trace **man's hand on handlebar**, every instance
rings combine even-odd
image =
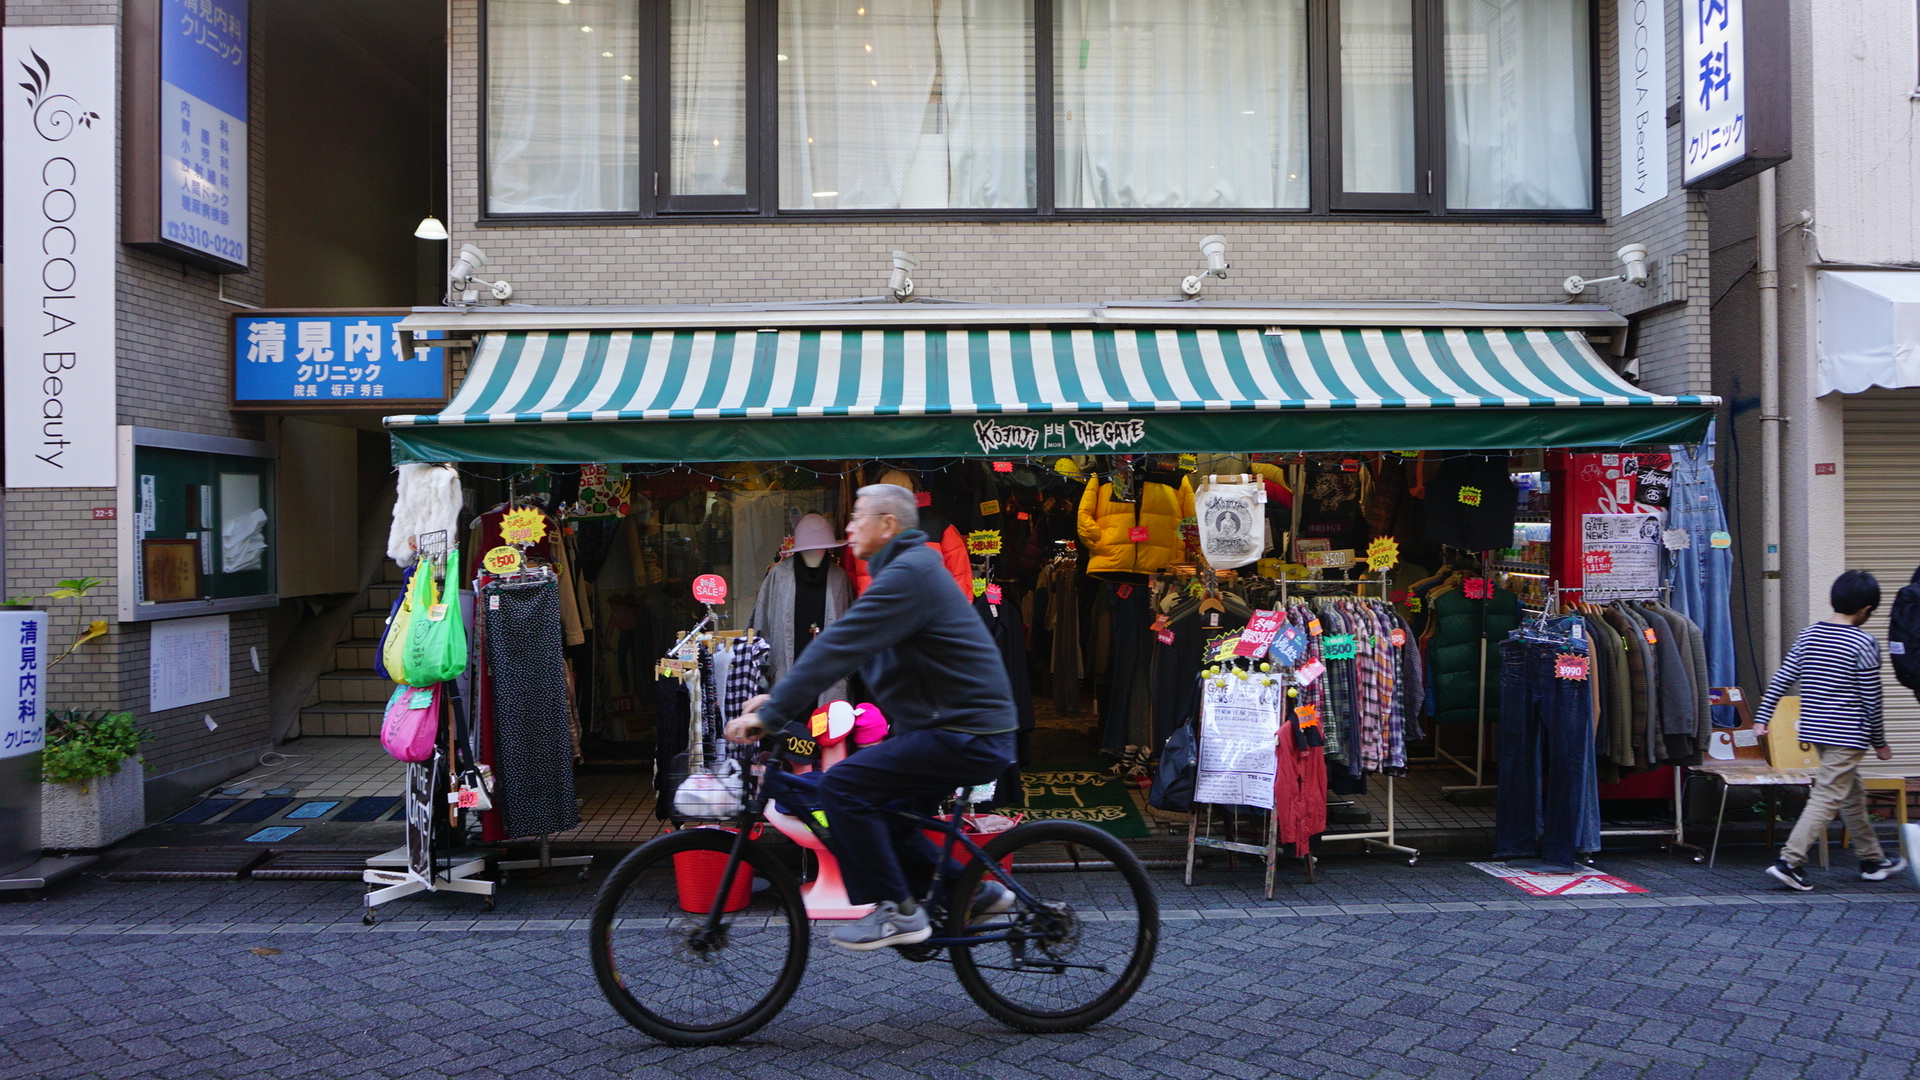
[[[756,713],[769,699],[769,695],[762,694],[752,698],[746,703],[740,716],[727,723],[724,734],[727,740],[738,745],[753,745],[770,733],[768,727]]]

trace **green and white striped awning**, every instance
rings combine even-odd
[[[1553,329],[1032,329],[491,332],[482,338],[464,382],[447,408],[437,415],[387,418],[402,460],[703,461],[884,456],[1013,455],[1020,453],[1446,449],[1628,445],[1697,440],[1718,401],[1710,397],[1653,395],[1623,382],[1577,332]]]

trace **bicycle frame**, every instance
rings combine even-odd
[[[972,859],[980,860],[987,873],[1014,894],[1018,903],[1034,911],[1043,910],[1041,902],[966,834],[963,823],[968,804],[956,801],[951,818],[862,802],[862,806],[943,834],[945,839],[925,901],[939,893],[947,863],[953,859],[956,843],[964,847]],[[752,828],[762,817],[770,795],[766,790],[765,779],[757,767],[743,770],[743,783],[750,785],[739,816],[734,819],[734,839],[706,921],[694,937],[696,948],[721,935],[725,904],[742,862]],[[971,932],[961,937],[930,937],[919,944],[925,948],[959,947],[1042,938],[1044,934],[1019,930],[1012,921],[981,924],[978,928],[982,933]],[[835,858],[829,850],[818,853],[821,859]]]

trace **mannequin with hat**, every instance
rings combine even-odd
[[[853,587],[849,575],[829,554],[845,543],[824,515],[809,513],[796,522],[791,551],[775,563],[762,582],[749,624],[770,643],[769,674],[776,680],[788,670],[814,637],[839,617],[853,600]],[[819,704],[847,698],[847,689],[843,681],[820,695]]]

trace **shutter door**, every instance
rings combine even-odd
[[[1881,609],[1865,628],[1885,642],[1887,619],[1895,594],[1908,583],[1920,561],[1920,403],[1920,390],[1874,390],[1847,398],[1845,409],[1845,499],[1846,567],[1870,571],[1882,582],[1883,598]],[[1886,730],[1897,762],[1920,766],[1920,700],[1894,678],[1890,664],[1883,667]]]

